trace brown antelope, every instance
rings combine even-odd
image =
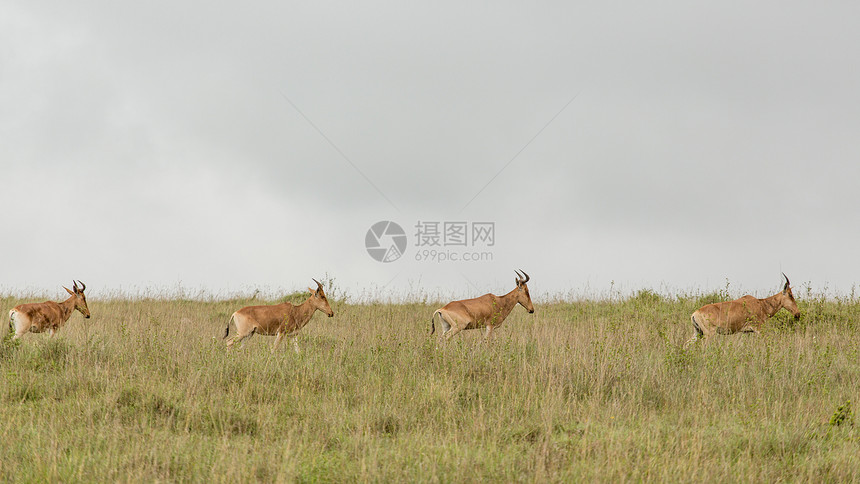
[[[485,341],[488,340],[494,328],[500,326],[515,306],[520,303],[530,314],[535,312],[526,283],[531,279],[526,273],[517,271],[516,288],[502,296],[486,294],[477,298],[454,301],[435,311],[431,319],[431,336],[435,331],[435,319],[438,314],[442,327],[442,335],[449,339],[461,331],[468,329],[478,329],[486,326],[487,330],[484,337]]]
[[[31,303],[18,305],[9,311],[10,323],[9,321],[10,331],[14,333],[13,340],[18,339],[28,332],[40,333],[48,330],[51,337],[67,322],[75,310],[81,312],[85,318],[90,319],[90,313],[88,309],[84,292],[86,288],[85,284],[79,281],[74,281],[73,290],[63,287],[70,295],[68,299],[59,303],[51,301],[40,303]],[[78,282],[82,285],[79,289]]]
[[[330,317],[334,315],[322,287],[321,283],[313,279],[317,284],[317,289],[309,288],[311,296],[300,305],[296,306],[288,302],[276,305],[266,306],[267,305],[245,307],[233,313],[227,325],[223,339],[228,337],[230,328],[230,322],[235,322],[237,332],[235,336],[226,343],[228,347],[254,334],[270,335],[277,335],[272,349],[273,353],[285,335],[292,337],[295,351],[299,351],[296,339],[297,332],[307,324],[316,310],[322,311]]]
[[[791,312],[796,320],[800,318],[800,313],[791,289],[789,280],[783,272],[785,283],[781,292],[769,297],[761,299],[748,295],[736,300],[705,305],[690,315],[696,334],[686,343],[685,347],[695,342],[700,338],[706,339],[715,334],[731,334],[739,332],[745,332],[760,333],[759,328],[765,321],[777,313],[780,309],[784,308]]]

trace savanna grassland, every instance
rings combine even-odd
[[[438,303],[356,304],[333,301],[334,319],[317,313],[300,335],[298,355],[287,341],[272,355],[272,337],[254,336],[239,350],[227,351],[221,338],[228,315],[244,305],[274,302],[248,298],[225,301],[90,298],[91,320],[76,313],[53,340],[45,334],[28,334],[18,344],[5,339],[0,347],[0,481],[124,482],[128,481],[273,482],[429,481],[440,482],[713,481],[717,482],[860,481],[860,425],[855,414],[860,397],[860,298],[799,297],[802,319],[795,323],[784,310],[765,326],[762,335],[723,336],[684,352],[681,345],[693,334],[688,315],[700,305],[722,298],[720,294],[667,297],[643,290],[632,297],[537,304],[534,316],[517,307],[486,345],[477,331],[463,332],[445,346],[428,337],[430,317]],[[32,299],[0,297],[4,327],[9,308]]]

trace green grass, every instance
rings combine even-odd
[[[226,351],[221,338],[228,315],[242,306],[261,301],[90,300],[91,320],[76,314],[52,341],[44,334],[27,334],[18,345],[5,340],[0,345],[0,480],[22,482],[212,481],[216,482],[591,481],[860,481],[860,434],[849,401],[860,402],[860,300],[807,297],[799,302],[804,318],[796,323],[783,311],[766,326],[762,335],[721,336],[685,352],[681,347],[693,332],[688,315],[701,304],[721,299],[721,294],[672,297],[641,290],[633,298],[537,304],[534,316],[517,307],[487,345],[476,330],[464,332],[440,348],[428,335],[430,315],[439,304],[333,304],[334,319],[317,313],[299,338],[300,355],[287,344],[271,354],[272,337],[254,336],[242,349]],[[1,314],[23,300],[0,297]]]

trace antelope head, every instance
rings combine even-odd
[[[517,277],[515,281],[517,286],[517,302],[525,308],[530,314],[534,312],[534,307],[531,301],[527,283],[531,278],[525,272],[520,270],[521,271],[516,271]]]
[[[85,284],[80,281],[73,281],[73,289],[71,290],[63,286],[63,287],[74,299],[74,309],[78,311],[88,319],[90,318],[90,313],[87,306],[86,298],[84,292],[86,288]],[[79,289],[78,285],[79,282],[80,282],[81,286]]]
[[[783,272],[783,275],[785,279],[785,283],[782,291],[780,295],[780,303],[782,307],[790,311],[793,315],[795,320],[799,320],[801,316],[791,289],[789,280]]]
[[[330,306],[325,294],[321,283],[315,279],[313,279],[317,284],[317,289],[309,288],[311,295],[309,300],[314,309],[325,313],[329,317],[333,317],[334,313]]]

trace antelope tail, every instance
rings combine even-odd
[[[431,336],[434,334],[435,330],[435,317],[438,312],[437,310],[431,317],[431,330],[430,334]]]
[[[231,315],[227,322],[227,324],[225,329],[225,333],[222,339],[226,339],[228,337],[230,329],[230,324],[233,320],[233,315]]]
[[[697,335],[700,336],[704,334],[704,333],[699,324],[696,320],[694,316],[695,315],[691,315],[691,320],[692,322]]]
[[[701,328],[694,315],[691,315],[691,321],[694,327],[695,331],[693,336],[685,343],[683,347],[685,350],[691,345],[698,341],[700,337],[703,337],[704,333]]]

